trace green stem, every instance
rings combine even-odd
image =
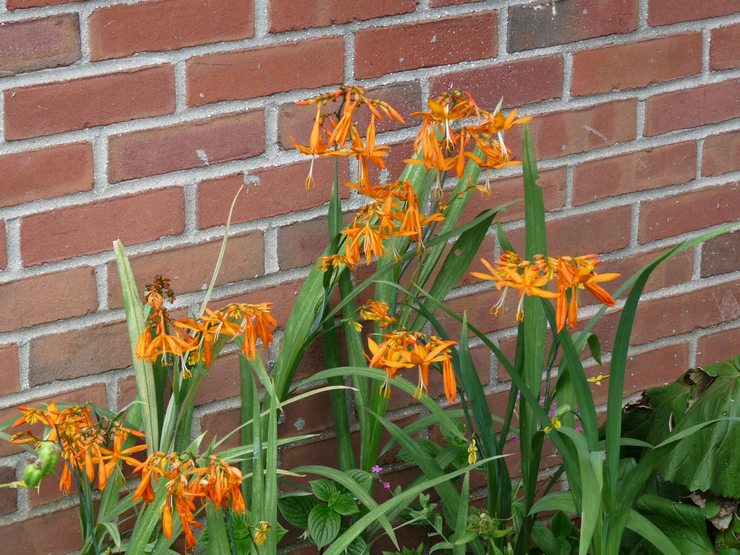
[[[251,445],[253,440],[253,426],[244,424],[252,419],[253,408],[258,401],[255,397],[254,382],[253,376],[251,370],[245,357],[240,355],[239,359],[240,371],[240,444],[243,446]],[[248,495],[252,490],[252,484],[253,478],[247,477],[253,470],[253,461],[247,457],[242,461],[241,466],[242,474],[245,478],[242,482],[242,494],[246,499]]]

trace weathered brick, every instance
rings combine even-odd
[[[70,3],[76,0],[7,0],[6,5],[9,10],[13,10],[20,9],[43,6],[57,5]]]
[[[5,223],[3,220],[0,224],[0,269],[4,269],[7,265],[7,247],[6,230]]]
[[[734,69],[740,66],[740,24],[735,24],[713,29],[711,33],[710,50],[710,68],[713,70],[721,70]]]
[[[278,235],[278,263],[281,270],[302,267],[316,263],[318,258],[323,252],[329,242],[328,236],[327,219],[323,217],[316,219],[297,223],[279,228]]]
[[[641,203],[639,229],[639,242],[645,243],[723,223],[733,222],[737,220],[737,208],[740,204],[740,183],[731,183],[726,185],[714,187]]]
[[[495,57],[497,50],[496,13],[481,13],[426,22],[375,28],[358,31],[355,36],[355,77],[360,79],[379,76],[388,73]]]
[[[580,255],[594,252],[604,254],[629,246],[631,214],[632,210],[630,206],[620,206],[612,208],[547,221],[547,248],[549,256],[568,255]],[[517,252],[524,252],[524,231],[522,227],[509,233],[509,240]]]
[[[596,37],[629,32],[637,29],[638,17],[638,0],[613,0],[606,2],[599,0],[548,0],[510,7],[508,13],[509,21],[508,50],[514,52],[573,42]]]
[[[732,119],[740,115],[740,97],[737,93],[740,83],[740,79],[734,79],[718,83],[703,85],[690,89],[676,91],[649,97],[646,103],[646,129],[645,134],[650,136],[677,130],[711,124]]]
[[[106,388],[104,384],[96,384],[77,390],[60,393],[55,393],[45,397],[36,397],[31,400],[24,402],[22,406],[41,407],[53,401],[60,403],[76,403],[83,404],[89,402],[101,407],[106,407]],[[0,444],[0,456],[4,457],[13,454],[18,453],[23,451],[22,447],[3,440]],[[21,414],[16,407],[9,407],[4,409],[0,409],[0,422],[15,421]],[[16,431],[31,429],[38,433],[42,427],[38,424],[19,427]],[[0,532],[1,536],[5,532]]]
[[[696,174],[696,146],[694,142],[687,142],[648,149],[610,158],[583,163],[574,168],[573,199],[574,204],[584,204],[602,198],[685,183],[692,180]]]
[[[305,190],[304,182],[309,170],[310,162],[303,162],[282,166],[271,167],[252,170],[245,186],[236,203],[232,217],[232,223],[239,223],[293,212],[322,205],[328,201],[333,177],[333,160],[323,159],[315,161],[314,170],[315,185],[309,190]],[[231,202],[240,186],[245,185],[244,175],[238,174],[205,181],[199,183],[197,201],[198,206],[197,217],[199,229],[225,224]],[[345,199],[349,194],[349,189],[342,187],[341,192]],[[347,172],[344,168],[340,175],[346,176]],[[256,183],[251,182],[251,178],[255,178]]]
[[[421,91],[419,82],[394,84],[366,90],[368,97],[383,100],[395,108],[406,120],[404,124],[391,120],[376,121],[376,127],[377,133],[408,127],[416,124],[413,118],[406,117],[411,113],[421,111]],[[293,137],[300,143],[308,143],[316,112],[315,106],[301,106],[293,103],[280,106],[278,118],[278,140],[282,148],[294,148]],[[355,112],[358,129],[364,130],[369,122],[366,110],[360,109]]]
[[[14,513],[17,509],[17,491],[13,488],[3,488],[0,492],[0,515],[4,515]],[[16,480],[16,468],[9,466],[2,466],[0,469],[0,483],[9,483]]]
[[[623,395],[625,397],[641,392],[649,388],[662,386],[675,381],[680,375],[688,370],[689,351],[687,343],[680,343],[659,348],[628,357],[625,372]],[[592,391],[595,404],[599,405],[607,402],[609,381],[605,380],[601,385],[591,384]],[[585,367],[587,375],[591,377],[601,374],[608,374],[608,367],[600,366],[593,363]]]
[[[737,12],[740,6],[737,0],[714,0],[707,2],[687,2],[683,0],[650,0],[648,11],[648,23],[652,26],[666,25],[686,21],[696,20],[727,15]]]
[[[52,134],[141,118],[172,113],[175,108],[174,71],[172,65],[162,65],[107,74],[6,90],[4,94],[5,104],[5,140],[14,140]]]
[[[5,395],[18,392],[20,388],[19,375],[18,352],[16,343],[0,346],[0,395]]]
[[[343,79],[344,42],[342,37],[329,37],[272,46],[268,46],[239,51],[210,54],[190,59],[187,63],[188,105],[197,106],[222,101],[254,98],[302,88],[312,88],[341,83]]]
[[[21,254],[25,265],[32,265],[110,250],[114,239],[119,239],[126,244],[141,243],[158,239],[163,236],[179,234],[184,228],[184,196],[181,188],[174,187],[166,189],[144,192],[27,216],[21,219]],[[55,233],[48,232],[55,229]]]
[[[469,91],[479,105],[492,110],[503,97],[504,107],[513,107],[549,99],[561,97],[563,85],[563,60],[561,55],[553,55],[498,64],[489,67],[465,70],[432,77],[431,84],[433,94],[438,94],[454,89]]]
[[[82,545],[82,539],[77,508],[72,507],[67,509],[55,510],[52,515],[42,515],[0,526],[0,541],[3,545],[21,547],[24,553],[43,553],[47,555],[60,555],[79,550]]]
[[[132,364],[131,352],[127,327],[125,322],[119,321],[34,338],[30,345],[30,358],[29,381],[31,386],[47,383],[57,380],[64,380],[101,373],[112,370],[126,368]]]
[[[194,245],[188,245],[129,258],[139,291],[158,274],[163,275],[171,280],[171,286],[177,295],[205,290],[210,282],[215,264],[222,244],[222,238]],[[264,239],[261,230],[237,236],[230,236],[216,284],[220,285],[255,278],[264,273]],[[109,263],[108,268],[109,283],[108,290],[108,303],[111,308],[122,307],[122,297],[119,277],[114,263]]]
[[[575,52],[573,56],[572,95],[579,96],[640,87],[697,74],[702,70],[702,34],[697,32],[680,34],[632,43],[608,46]]]
[[[109,140],[109,179],[112,183],[185,169],[203,167],[218,163],[249,158],[264,152],[264,118],[261,110],[183,123],[165,127],[114,135]]]
[[[270,32],[277,33],[333,25],[339,25],[355,21],[363,21],[375,18],[411,12],[415,10],[418,0],[376,0],[372,2],[344,2],[340,0],[272,0],[269,4],[269,10]]]
[[[46,18],[5,23],[0,26],[0,76],[5,76],[42,69],[69,65],[80,59],[80,40],[78,19],[76,15],[65,14]]]
[[[733,272],[740,270],[740,232],[735,232],[719,236],[703,244],[701,256],[701,276],[706,277]]]
[[[84,191],[91,190],[93,185],[93,155],[90,143],[75,143],[36,150],[26,151],[0,156],[0,173],[3,177],[3,186],[0,192],[0,206],[9,206]]]
[[[472,193],[472,197],[468,202],[460,218],[460,222],[470,221],[484,210],[495,207],[508,202],[515,202],[506,211],[499,214],[498,219],[503,222],[516,220],[524,217],[523,186],[523,179],[521,175],[516,177],[496,178],[491,179],[490,184],[491,196],[483,196],[478,193]],[[538,184],[542,187],[545,207],[548,212],[553,212],[562,208],[565,202],[566,184],[566,171],[564,167],[555,169],[542,171],[539,175]]]
[[[692,281],[694,251],[690,249],[661,263],[651,274],[645,286],[644,292],[650,292]],[[607,283],[605,287],[610,291],[615,291],[640,270],[646,266],[667,249],[659,249],[639,254],[629,253],[622,255],[619,259],[606,261],[599,268],[599,273],[616,272],[622,275],[615,280]],[[628,291],[621,296],[626,299]]]
[[[6,311],[6,316],[0,323],[0,332],[11,331],[53,321],[89,314],[97,309],[95,278],[93,269],[88,266],[71,270],[46,274],[10,282],[0,285],[0,304]]]
[[[546,159],[598,149],[617,143],[634,139],[636,135],[636,110],[637,104],[635,98],[598,105],[585,109],[551,113],[535,118],[530,124],[535,152],[538,159]],[[511,148],[516,158],[521,159],[521,127],[515,127],[506,136],[506,146]]]
[[[122,4],[100,8],[92,13],[89,20],[91,59],[96,60],[125,57],[139,52],[172,50],[196,45],[249,38],[254,35],[254,9],[253,0],[162,0],[157,2],[141,2],[133,4]]]
[[[643,344],[659,339],[710,327],[740,318],[740,304],[738,300],[740,293],[740,280],[732,283],[722,284],[668,297],[642,302],[634,325],[632,339],[632,344]]]
[[[703,336],[698,340],[696,358],[696,365],[706,365],[725,360],[737,355],[737,347],[740,343],[740,326],[730,329]]]
[[[735,171],[740,169],[740,131],[734,131],[717,135],[713,135],[706,138],[704,143],[702,161],[702,175],[707,176],[716,176]]]
[[[430,7],[442,7],[455,5],[468,4],[473,4],[481,2],[485,0],[430,0]]]

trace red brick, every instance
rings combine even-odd
[[[636,110],[637,104],[635,99],[628,99],[599,105],[579,110],[552,113],[537,117],[531,122],[532,136],[537,159],[541,160],[598,149],[617,143],[634,139],[636,135]],[[506,140],[506,146],[511,148],[516,158],[521,159],[521,126],[509,131]]]
[[[551,220],[547,222],[547,248],[549,256],[570,255],[580,255],[590,253],[597,253],[604,254],[629,246],[631,215],[632,210],[630,206],[620,206],[593,212]],[[517,252],[524,252],[524,231],[522,227],[509,233],[509,240]]]
[[[269,10],[270,32],[276,33],[299,30],[315,27],[344,24],[354,21],[363,21],[375,18],[413,12],[419,0],[376,0],[372,2],[345,2],[341,0],[294,0],[290,2],[274,0],[269,3]]]
[[[563,60],[561,55],[553,55],[498,64],[489,67],[465,70],[433,77],[431,81],[431,88],[435,95],[454,89],[469,91],[479,105],[492,110],[503,97],[504,107],[513,107],[549,99],[561,97],[563,85]]]
[[[141,243],[155,240],[163,236],[176,235],[184,230],[184,200],[182,188],[174,187],[166,189],[144,192],[27,216],[21,220],[21,253],[25,265],[33,265],[106,251],[112,249],[112,241],[118,239],[127,244]],[[56,230],[51,235],[48,230]]]
[[[52,401],[59,403],[78,403],[82,404],[90,402],[97,406],[106,407],[106,389],[104,384],[95,384],[82,389],[61,393],[56,393],[47,397],[38,397],[26,402],[22,403],[23,406],[40,407],[45,405]],[[21,414],[16,407],[10,407],[0,410],[0,422],[4,423],[10,421],[15,421]],[[21,452],[22,447],[2,440],[0,443],[0,456],[4,457],[13,454]],[[33,429],[38,433],[41,428],[39,425],[30,426],[26,425],[13,430],[13,433],[29,429]],[[3,532],[0,532],[1,537]]]
[[[162,65],[58,82],[5,90],[5,140],[14,140],[52,134],[141,118],[172,113],[175,108],[174,71],[172,65]]]
[[[573,56],[572,95],[578,96],[641,87],[700,73],[702,64],[702,35],[698,32],[680,34],[632,43],[608,46],[576,52]]]
[[[0,332],[11,331],[53,321],[89,314],[97,309],[96,290],[94,271],[89,266],[76,269],[37,276],[11,282],[0,285],[0,303],[6,312],[6,316],[0,323]]]
[[[663,386],[674,381],[687,370],[689,365],[688,358],[689,352],[687,343],[667,346],[628,357],[624,381],[623,398],[653,387]],[[595,384],[591,385],[594,401],[598,405],[606,403],[610,381],[606,380],[599,386]],[[587,375],[591,377],[610,373],[608,364],[600,366],[593,363],[585,367]]]
[[[701,276],[705,277],[727,273],[735,272],[740,270],[740,233],[736,231],[732,233],[721,235],[703,244],[701,258]]]
[[[297,223],[279,228],[278,235],[278,263],[281,270],[302,267],[315,264],[329,242],[328,235],[327,219],[323,217],[317,219]]]
[[[707,2],[687,2],[683,0],[650,0],[648,11],[648,23],[652,26],[658,26],[687,21],[696,20],[732,14],[740,10],[740,3],[736,0],[714,0]]]
[[[472,220],[482,211],[508,202],[515,201],[505,212],[501,212],[498,217],[500,221],[506,222],[524,218],[523,185],[523,180],[522,176],[503,178],[493,178],[490,182],[491,196],[483,196],[475,192],[467,204],[460,219],[460,223]],[[563,208],[565,202],[566,172],[564,168],[541,171],[538,182],[543,191],[545,207],[548,212],[553,212]]]
[[[112,370],[126,368],[132,364],[132,358],[127,327],[125,322],[118,321],[51,335],[47,335],[32,339],[30,346],[30,359],[29,380],[31,386],[47,383],[57,380],[64,380],[101,373]]]
[[[497,50],[496,13],[481,13],[425,22],[376,28],[358,31],[355,37],[356,60],[355,65],[355,77],[360,79],[379,76],[388,73],[495,57]]]
[[[574,170],[573,201],[575,205],[584,204],[602,198],[685,183],[692,180],[696,174],[696,146],[694,142],[688,142],[653,148],[606,159],[592,161],[577,165]]]
[[[90,143],[75,143],[36,150],[26,151],[0,156],[0,175],[3,175],[3,187],[0,191],[0,206],[9,206],[78,192],[91,190],[93,185],[93,155]]]
[[[711,327],[740,318],[740,305],[737,300],[740,293],[740,280],[732,283],[722,284],[668,297],[642,302],[638,311],[632,335],[632,344],[643,344],[665,337],[669,337]]]
[[[713,29],[711,33],[710,52],[710,69],[717,70],[736,69],[740,64],[740,24],[736,24]]]
[[[253,0],[160,0],[162,1],[109,6],[94,11],[89,19],[91,59],[96,60],[124,57],[139,52],[172,50],[189,46],[248,38],[254,36],[254,11]]]
[[[196,400],[196,405],[201,406],[216,401],[240,396],[240,378],[239,357],[238,352],[226,355],[222,355],[214,362],[212,367],[209,372],[209,376],[205,378],[198,393]]]
[[[82,545],[82,539],[77,508],[73,507],[68,509],[55,510],[52,515],[42,515],[11,523],[0,527],[0,542],[7,546],[13,545],[20,553],[35,553],[49,555],[60,555],[79,550]]]
[[[76,1],[74,0],[7,0],[6,5],[9,10],[21,9],[34,7],[66,4]]]
[[[232,223],[239,223],[293,212],[322,205],[328,201],[333,177],[333,160],[324,159],[315,161],[314,170],[315,185],[309,190],[305,190],[304,182],[309,170],[310,162],[303,162],[282,166],[263,168],[250,171],[250,177],[256,178],[257,183],[253,184],[249,179],[237,201],[232,218]],[[224,224],[227,218],[231,202],[239,187],[245,183],[244,175],[238,174],[201,182],[198,188],[198,228],[205,228]],[[344,197],[348,196],[350,190],[342,186],[341,192]],[[340,175],[346,175],[345,169]]]
[[[169,278],[176,295],[180,295],[205,290],[209,285],[222,243],[222,238],[200,244],[183,246],[163,251],[131,257],[130,261],[139,291],[143,291],[145,284],[151,282],[154,276],[160,274]],[[229,237],[225,254],[216,283],[219,285],[255,278],[264,274],[264,243],[262,231],[256,231],[238,236]],[[117,308],[122,306],[122,299],[118,274],[115,264],[109,262],[108,269],[109,282],[108,293],[109,308]]]
[[[470,4],[479,3],[485,0],[430,0],[430,7],[441,7],[455,5]]]
[[[719,224],[737,221],[737,208],[740,204],[740,184],[736,183],[695,191],[660,199],[642,202],[640,207],[639,242],[645,243]]]
[[[0,269],[4,269],[7,265],[7,247],[6,232],[5,223],[3,220],[0,224]]]
[[[208,166],[214,164],[253,157],[264,152],[264,120],[261,110],[189,122],[165,127],[114,135],[109,139],[109,179],[112,183],[175,171]]]
[[[20,388],[19,375],[18,352],[16,343],[0,346],[0,395],[5,395],[18,392]]]
[[[740,169],[740,131],[734,131],[717,135],[713,135],[706,138],[704,143],[702,161],[702,175],[707,176],[715,176],[735,171]]]
[[[386,119],[376,122],[377,133],[398,129],[417,124],[414,120],[407,117],[410,113],[421,111],[421,90],[418,82],[409,82],[370,89],[366,90],[368,97],[383,100],[395,108],[407,120],[404,124],[391,120]],[[304,144],[308,143],[316,112],[316,108],[310,105],[306,106],[300,106],[291,102],[280,107],[278,119],[278,141],[283,148],[291,149],[295,146],[291,137],[295,137],[298,142]],[[369,122],[366,110],[360,109],[355,112],[358,129],[364,130]]]
[[[651,274],[646,284],[644,291],[649,292],[692,281],[694,251],[690,249],[661,263]],[[618,279],[607,283],[606,287],[609,291],[613,292],[640,270],[646,266],[667,249],[660,249],[639,254],[629,253],[622,255],[619,259],[606,261],[599,268],[600,273],[614,272],[622,274]],[[626,291],[621,297],[626,298],[628,293]]]
[[[4,488],[0,490],[0,515],[4,515],[14,513],[17,509],[17,494],[15,489],[11,488]],[[16,480],[17,476],[15,467],[3,466],[0,469],[0,483],[8,483]]]
[[[698,86],[691,89],[681,90],[649,97],[646,103],[646,130],[645,134],[650,136],[677,130],[702,126],[732,119],[740,115],[740,97],[737,93],[740,83],[740,79],[735,79],[713,84]]]
[[[737,345],[740,345],[740,327],[736,327],[731,329],[718,332],[699,338],[697,346],[696,363],[702,366],[725,360],[737,355]]]
[[[231,52],[209,54],[191,59],[187,61],[188,105],[197,106],[227,100],[249,99],[302,88],[312,88],[341,83],[343,79],[344,42],[342,37],[329,37]],[[249,75],[248,80],[243,77]]]
[[[508,49],[513,52],[573,42],[607,35],[625,33],[637,29],[638,13],[637,0],[612,0],[608,2],[601,0],[548,0],[510,7],[508,12],[509,22]]]
[[[0,26],[0,77],[47,68],[69,65],[80,59],[80,40],[78,19],[76,15],[66,14],[47,18],[6,23]]]

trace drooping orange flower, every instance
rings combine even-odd
[[[396,322],[396,319],[389,314],[389,307],[388,303],[382,301],[372,300],[362,305],[359,310],[360,317],[364,320],[377,322],[379,328],[385,328]]]

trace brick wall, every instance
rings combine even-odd
[[[8,420],[18,404],[51,399],[93,401],[119,409],[132,398],[133,385],[117,280],[110,250],[113,238],[124,240],[141,284],[158,271],[171,276],[181,308],[196,306],[209,278],[232,195],[242,182],[248,185],[235,210],[233,236],[215,298],[273,300],[279,320],[285,321],[295,294],[323,242],[330,167],[319,163],[316,188],[304,191],[307,162],[292,149],[289,136],[305,134],[311,115],[292,103],[346,81],[362,83],[406,113],[423,108],[426,98],[450,87],[472,90],[481,104],[492,108],[500,99],[532,116],[554,253],[604,252],[612,267],[629,275],[658,251],[713,226],[738,219],[740,160],[740,2],[736,0],[487,0],[187,0],[134,1],[0,0],[0,293],[0,420]],[[735,354],[740,338],[738,236],[719,238],[666,264],[653,279],[636,323],[628,394],[672,379],[687,367]],[[26,553],[64,553],[77,547],[77,527],[70,500],[60,500],[53,484],[45,484],[41,492],[0,491],[0,545],[23,545]],[[198,401],[197,428],[223,432],[236,423],[237,361],[234,355],[221,361]],[[493,320],[487,312],[494,296],[487,285],[469,280],[454,294],[453,305],[510,350],[513,320]],[[325,399],[317,399],[287,415],[283,433],[325,430],[331,423]],[[282,453],[285,467],[310,459],[330,463],[331,430],[320,443],[293,447]],[[508,383],[482,349],[475,356],[495,406]],[[520,196],[516,169],[495,175],[491,204]],[[12,479],[25,460],[19,451],[0,445],[0,481]],[[382,140],[407,147],[413,132],[408,126],[384,127]],[[521,209],[512,209],[505,226],[517,245],[522,243]],[[600,325],[607,347],[618,309]],[[299,372],[305,375],[322,364],[313,352]],[[393,404],[399,417],[415,410],[400,398]],[[392,174],[407,153],[392,155]],[[492,239],[484,244],[489,257],[495,247]]]

